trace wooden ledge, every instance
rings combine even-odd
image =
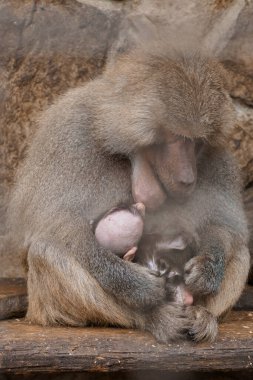
[[[162,345],[157,343],[150,334],[132,330],[106,328],[74,328],[62,327],[46,328],[31,325],[24,320],[6,320],[0,321],[0,372],[24,373],[41,372],[94,371],[98,372],[152,370],[182,371],[238,370],[253,369],[253,310],[253,287],[248,286],[236,306],[237,311],[232,312],[226,322],[221,325],[218,340],[213,344],[194,344],[190,342],[184,342],[177,344]],[[26,283],[21,279],[0,279],[0,319],[5,319],[17,315],[24,315],[27,305]]]
[[[253,368],[253,312],[237,311],[231,313],[227,321],[220,326],[220,332],[217,341],[212,344],[195,344],[188,342],[177,344],[162,345],[157,343],[150,334],[138,331],[112,328],[95,328],[43,327],[30,325],[25,320],[9,320],[0,322],[0,371],[18,373],[41,372],[88,371],[96,371],[100,372],[125,370],[127,371],[148,370],[187,371],[202,370],[240,370]]]
[[[0,320],[10,318],[16,316],[24,316],[27,309],[28,302],[27,298],[27,294],[26,281],[22,278],[0,278]]]

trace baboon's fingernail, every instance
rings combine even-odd
[[[126,253],[123,257],[124,260],[127,261],[132,261],[134,259],[136,251],[137,251],[137,247],[134,247]]]

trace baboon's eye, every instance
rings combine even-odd
[[[195,142],[195,151],[197,155],[201,153],[205,144],[203,140],[201,139],[196,139]]]
[[[163,275],[169,271],[169,266],[168,262],[163,259],[159,259],[157,263],[158,268],[161,275]]]

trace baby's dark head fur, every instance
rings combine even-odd
[[[158,234],[148,234],[144,235],[140,242],[134,261],[149,268],[156,276],[166,276],[166,283],[167,301],[177,301],[179,291],[179,287],[184,287],[184,266],[194,255],[196,247],[196,242],[190,237],[183,233],[173,238],[167,236],[167,238]]]

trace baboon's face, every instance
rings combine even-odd
[[[197,174],[196,162],[197,158],[197,149],[195,140],[167,133],[159,142],[141,150],[136,157],[141,156],[143,162],[142,169],[135,170],[135,160],[133,160],[133,165],[132,192],[136,202],[143,202],[148,209],[153,210],[161,206],[167,197],[177,198],[179,200],[184,200],[190,196],[194,190],[196,184]]]
[[[163,188],[170,196],[183,198],[189,196],[193,191],[195,187],[197,174],[196,164],[195,141],[181,136],[176,136],[167,133],[167,134],[161,142],[152,146],[147,149],[147,159],[155,176]]]

